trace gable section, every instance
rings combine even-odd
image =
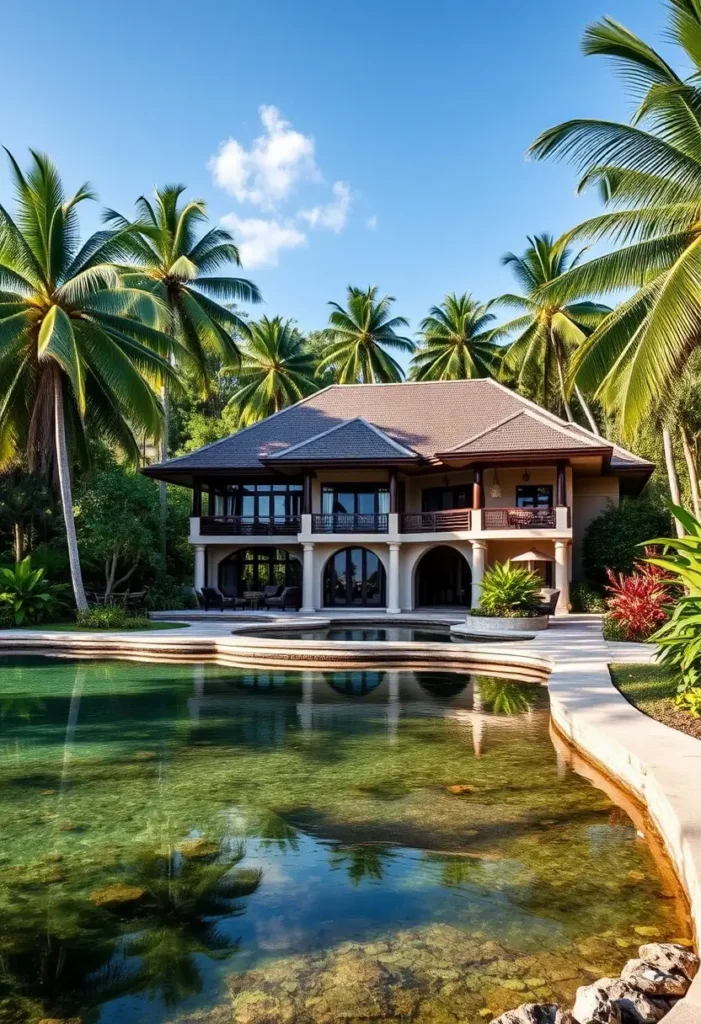
[[[521,410],[492,427],[470,438],[442,455],[499,454],[524,451],[561,451],[569,448],[579,450],[591,448],[593,452],[600,451],[603,447],[610,448],[610,444],[602,439],[598,443],[590,437],[578,433],[527,410]]]
[[[271,462],[376,461],[416,460],[419,456],[410,449],[400,444],[365,419],[360,417],[340,423],[317,435],[277,453],[267,456],[264,461]]]

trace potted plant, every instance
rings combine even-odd
[[[482,620],[474,626],[481,632],[498,632],[503,631],[526,632],[547,628],[548,618],[536,609],[543,584],[542,578],[529,569],[506,562],[496,564],[485,573],[479,606],[472,610],[472,616]]]

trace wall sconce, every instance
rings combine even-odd
[[[492,484],[489,491],[490,497],[497,499],[502,497],[502,491],[498,476],[497,470],[495,470]]]
[[[527,483],[530,479],[530,473],[528,469],[527,469],[523,472],[522,479],[523,481]]]

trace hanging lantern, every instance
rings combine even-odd
[[[522,479],[523,481],[527,483],[530,479],[530,473],[528,469],[527,469],[523,472]]]
[[[489,491],[490,497],[497,499],[502,497],[502,491],[498,476],[497,470],[495,470],[492,484]]]

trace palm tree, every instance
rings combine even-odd
[[[240,386],[230,400],[226,408],[239,410],[238,420],[241,426],[247,426],[272,414],[310,394],[319,388],[314,379],[315,367],[312,355],[305,349],[304,340],[291,321],[278,317],[271,319],[265,317],[250,326],[250,339],[245,344],[238,378]]]
[[[209,390],[212,354],[226,368],[238,368],[240,355],[237,337],[250,335],[246,322],[231,305],[239,301],[255,303],[261,301],[260,292],[250,280],[229,276],[214,276],[214,272],[232,264],[240,266],[240,256],[231,233],[223,228],[212,228],[198,237],[197,228],[207,221],[206,204],[200,198],[181,204],[180,199],[186,188],[181,185],[169,185],[156,190],[152,201],[141,195],[136,202],[136,221],[130,222],[116,211],[106,210],[104,217],[106,222],[121,229],[134,228],[131,236],[131,258],[136,261],[126,279],[130,283],[148,290],[163,303],[167,311],[165,329],[177,339],[188,362],[194,371],[201,396],[205,397]],[[169,454],[169,398],[167,384],[163,391],[165,423],[161,436],[161,460],[165,461]],[[162,481],[159,486],[165,524],[166,485]]]
[[[408,321],[402,317],[392,317],[389,310],[395,298],[388,296],[378,298],[376,287],[372,286],[364,290],[349,286],[347,292],[347,309],[335,302],[329,303],[333,310],[329,318],[329,326],[324,333],[329,346],[326,355],[319,364],[320,372],[329,366],[335,366],[338,383],[367,383],[398,382],[404,379],[403,369],[384,348],[411,353],[416,349],[412,339],[396,334],[398,328],[408,327]]]
[[[572,376],[585,391],[594,390],[609,408],[618,412],[624,433],[631,434],[653,408],[670,394],[690,352],[697,347],[701,322],[701,94],[697,81],[701,68],[701,9],[695,0],[669,0],[669,36],[684,50],[683,59],[693,68],[690,78],[682,79],[662,57],[625,27],[608,18],[588,28],[583,41],[584,53],[612,57],[637,98],[638,107],[631,124],[591,119],[572,120],[543,132],[530,149],[538,159],[554,156],[572,161],[581,173],[580,190],[596,183],[609,210],[572,230],[569,238],[606,239],[622,247],[573,268],[543,289],[543,299],[560,304],[575,296],[634,291],[597,328],[573,359]]]
[[[0,205],[0,469],[26,450],[29,471],[57,472],[68,547],[72,583],[77,608],[87,608],[74,524],[68,437],[79,452],[86,451],[86,437],[97,432],[120,446],[135,463],[139,450],[134,431],[147,430],[152,437],[160,435],[163,408],[153,390],[175,376],[168,361],[174,348],[171,338],[143,321],[157,315],[157,300],[121,281],[114,264],[128,254],[128,230],[97,231],[79,248],[77,205],[95,195],[86,183],[68,200],[57,170],[46,156],[31,151],[32,166],[25,176],[9,152],[11,172],[17,195],[17,221]]]
[[[515,374],[517,386],[538,399],[547,408],[551,408],[551,377],[555,371],[560,404],[569,422],[574,422],[565,376],[569,359],[610,311],[609,307],[584,301],[559,304],[542,297],[541,290],[547,284],[558,279],[570,268],[577,266],[584,252],[573,254],[565,237],[555,240],[548,234],[528,238],[528,246],[522,257],[510,252],[501,257],[503,265],[510,267],[524,291],[523,295],[505,294],[494,303],[519,310],[519,317],[501,327],[500,333],[516,334],[509,347],[504,360],[504,369]],[[598,435],[599,428],[580,389],[575,385],[576,396],[592,430]]]
[[[428,315],[421,323],[422,343],[412,360],[410,376],[413,380],[445,380],[468,379],[494,376],[500,361],[500,349],[493,343],[488,326],[496,318],[487,305],[483,305],[466,293],[459,295],[448,293],[440,305],[432,307]]]

